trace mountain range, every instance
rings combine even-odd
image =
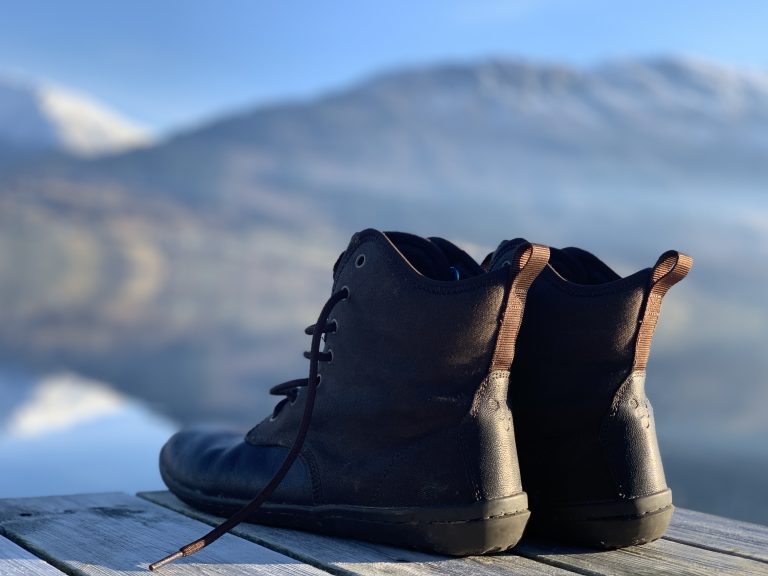
[[[37,370],[68,368],[105,381],[155,404],[181,422],[211,416],[249,423],[268,410],[267,386],[304,372],[302,326],[311,323],[330,290],[331,266],[352,232],[369,226],[449,237],[480,258],[503,239],[518,236],[558,246],[578,245],[594,252],[623,274],[648,266],[668,247],[687,251],[696,258],[692,275],[667,296],[650,365],[649,388],[667,442],[704,452],[714,444],[765,455],[768,354],[766,286],[768,246],[768,73],[693,60],[661,58],[618,62],[583,68],[501,59],[390,71],[313,99],[253,108],[147,144],[142,133],[112,131],[116,148],[141,142],[140,147],[83,158],[83,149],[53,146],[67,139],[39,139],[58,152],[17,163],[8,150],[38,129],[16,125],[16,141],[1,131],[0,178],[0,361]]]
[[[89,163],[86,171],[128,184],[140,184],[145,192],[167,194],[184,201],[250,201],[252,194],[242,181],[285,189],[303,188],[405,199],[442,197],[461,198],[471,191],[495,198],[558,188],[623,180],[624,168],[631,164],[634,178],[627,183],[654,192],[697,178],[704,190],[717,189],[720,181],[749,187],[765,176],[764,155],[768,146],[768,81],[764,72],[737,70],[696,61],[665,59],[608,64],[587,70],[510,61],[489,61],[471,65],[448,65],[385,74],[310,102],[296,102],[235,114],[186,133],[180,133],[155,146]],[[177,165],[185,165],[188,176],[178,177]],[[206,163],[197,163],[202,148]],[[556,165],[558,178],[550,173]]]
[[[121,152],[134,147],[148,145],[152,140],[148,132],[105,107],[84,96],[58,87],[0,78],[0,166],[48,154],[60,154],[89,157],[105,154]]]

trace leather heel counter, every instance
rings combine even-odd
[[[499,371],[488,374],[476,391],[466,414],[456,425],[422,438],[390,455],[386,471],[378,473],[379,485],[379,503],[383,505],[433,505],[482,502],[519,494],[522,490],[511,412],[507,406],[508,372]],[[404,490],[404,478],[409,486]]]
[[[622,498],[633,498],[664,491],[667,487],[656,434],[652,407],[645,394],[645,371],[633,371],[617,390],[610,410],[603,420],[600,433],[600,439],[609,468],[612,474],[618,496]]]
[[[673,250],[661,255],[652,269],[639,316],[633,354],[632,371],[614,395],[610,410],[601,427],[600,440],[617,489],[618,497],[631,498],[653,494],[667,489],[656,433],[652,407],[645,394],[645,377],[652,339],[659,317],[663,298],[670,288],[686,277],[692,266],[692,257]]]
[[[466,471],[477,500],[489,500],[513,495],[523,491],[515,441],[515,435],[512,414],[508,406],[507,398],[509,382],[509,371],[495,371],[488,374],[475,394],[470,410],[461,423],[459,431],[460,444]]]

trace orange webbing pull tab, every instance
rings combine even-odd
[[[646,299],[645,306],[640,318],[640,326],[636,342],[633,371],[645,370],[647,365],[652,337],[659,317],[663,297],[670,288],[681,280],[686,277],[692,266],[693,259],[686,254],[675,251],[668,251],[661,255],[652,271],[650,291]]]
[[[528,289],[549,261],[550,250],[547,246],[525,243],[520,246],[511,260],[510,271],[510,283],[506,296],[506,301],[503,306],[501,322],[492,359],[490,371],[508,371],[513,361],[516,340],[522,320]]]

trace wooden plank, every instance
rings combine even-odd
[[[617,550],[605,551],[576,547],[569,547],[542,542],[524,540],[515,550],[527,557],[580,572],[584,574],[607,576],[631,576],[649,574],[667,574],[705,576],[737,575],[768,576],[768,564],[745,558],[661,539],[645,545]],[[494,563],[505,564],[505,556],[493,557]]]
[[[572,572],[513,554],[506,554],[503,566],[481,557],[463,558],[451,558],[354,540],[336,538],[304,532],[249,524],[242,524],[233,531],[237,535],[307,563],[322,567],[332,573],[347,576],[357,575],[368,576],[380,575],[459,576],[475,575],[482,576],[524,575],[559,576],[573,575]],[[213,525],[219,523],[223,519],[192,509],[168,492],[146,492],[138,495],[158,504]]]
[[[768,526],[764,526],[711,515],[700,512],[677,508],[669,528],[664,538],[669,540],[758,560],[768,563]]]
[[[0,536],[0,575],[5,576],[61,576],[65,573],[63,573],[41,559],[33,555],[13,542],[4,537]]]
[[[122,494],[83,495],[0,500],[0,531],[27,549],[69,574],[109,576],[126,575],[147,575],[148,564],[175,550],[180,546],[200,536],[208,530],[207,525],[135,497]],[[164,568],[161,573],[166,576],[191,575],[307,575],[318,576],[328,573],[232,535],[226,535],[213,546]]]

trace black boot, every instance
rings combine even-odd
[[[286,396],[268,417],[245,435],[208,429],[184,431],[174,436],[162,450],[160,464],[163,479],[174,494],[193,506],[224,516],[241,509],[273,479],[282,465],[291,469],[260,508],[251,506],[214,536],[243,520],[366,539],[454,555],[480,554],[508,549],[518,542],[528,518],[527,498],[521,487],[511,414],[507,406],[509,368],[528,287],[547,262],[548,249],[526,243],[511,252],[511,266],[488,274],[469,256],[445,240],[366,230],[355,235],[334,268],[333,294],[317,324],[307,330],[313,337],[309,379],[295,380],[272,388],[273,393]],[[326,338],[323,352],[319,350],[321,333]],[[186,547],[191,554],[203,544]]]
[[[609,548],[640,544],[660,538],[669,524],[673,509],[658,449],[652,410],[643,390],[649,349],[662,299],[667,289],[687,275],[692,259],[677,252],[665,252],[655,266],[622,278],[591,254],[578,248],[552,249],[550,262],[531,287],[511,375],[510,404],[515,415],[515,427],[524,487],[529,496],[532,515],[530,532],[571,542]],[[503,242],[486,265],[492,271],[500,268],[523,241]]]

